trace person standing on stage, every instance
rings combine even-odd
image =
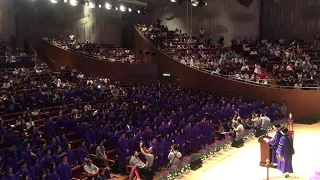
[[[281,125],[279,124],[275,124],[274,127],[275,131],[276,129],[276,133],[274,137],[275,138],[270,139],[266,139],[266,143],[267,142],[270,144],[272,153],[271,158],[272,167],[273,166],[277,166],[278,160],[277,162],[277,158],[276,154],[277,155],[276,151],[277,151],[280,139],[282,136],[280,129],[281,129]]]
[[[278,148],[276,152],[278,161],[278,169],[280,170],[284,173],[286,178],[288,178],[289,177],[289,173],[293,173],[292,161],[292,157],[294,153],[293,142],[293,141],[292,137],[288,135],[288,129],[286,128],[282,128],[281,130],[282,136],[279,143]]]

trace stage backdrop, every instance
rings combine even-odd
[[[173,29],[177,28],[182,30],[184,32],[195,35],[199,35],[200,28],[203,27],[205,31],[205,36],[212,36],[216,41],[220,35],[224,36],[226,45],[230,45],[230,42],[233,37],[246,37],[255,39],[259,37],[260,29],[260,0],[255,0],[250,7],[246,7],[239,4],[237,0],[207,0],[208,5],[201,8],[199,7],[192,7],[190,3],[187,8],[187,3],[185,2],[181,5],[177,3],[173,3],[169,0],[150,0],[149,3],[146,16],[141,16],[141,22],[146,24],[155,23],[157,18],[162,19],[162,24],[166,25],[169,29]]]
[[[261,8],[261,24],[262,36],[263,36],[269,39],[274,38],[302,38],[307,40],[312,41],[315,35],[320,32],[320,0],[263,0]]]
[[[68,3],[61,1],[55,5],[48,0],[1,0],[4,1],[14,1],[15,5],[14,9],[11,11],[15,11],[16,27],[16,32],[17,40],[21,43],[24,38],[28,38],[31,44],[35,44],[43,37],[59,37],[60,35],[69,36],[72,32],[79,41],[84,41],[88,40],[93,42],[117,45],[121,45],[122,25],[121,12],[117,11],[107,11],[106,8],[96,8],[92,9],[79,3],[77,6],[72,6]]]

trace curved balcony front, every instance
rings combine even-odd
[[[306,90],[286,89],[274,87],[270,87],[236,80],[217,75],[213,75],[195,68],[182,64],[172,57],[162,52],[149,41],[140,31],[136,26],[133,31],[134,37],[134,52],[137,54],[143,54],[147,52],[155,54],[154,58],[153,58],[158,67],[159,74],[163,73],[167,73],[171,74],[172,80],[173,82],[178,84],[183,87],[196,88],[210,91],[214,93],[230,93],[234,95],[241,95],[244,99],[253,100],[261,99],[269,104],[273,101],[280,103],[284,101],[287,104],[289,113],[293,113],[293,118],[298,119],[314,118],[320,114],[320,91],[316,90]]]

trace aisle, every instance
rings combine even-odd
[[[261,180],[266,178],[266,168],[261,167],[259,166],[260,154],[259,144],[257,139],[254,139],[246,143],[242,148],[233,148],[226,152],[224,152],[206,161],[203,165],[203,167],[195,171],[192,171],[182,177],[182,180],[208,179],[219,180],[233,180],[237,179],[242,180]],[[295,131],[295,137],[294,144],[296,153],[293,158],[293,166],[295,174],[302,180],[307,180],[311,175],[316,167],[320,166],[320,145],[319,141],[320,137],[320,123],[313,125],[304,125],[296,124],[294,125]],[[270,177],[275,177],[271,179],[281,180],[282,179],[287,179],[283,177],[281,172],[276,169],[270,168]],[[273,134],[269,135],[273,137]],[[294,178],[287,178],[292,179]]]

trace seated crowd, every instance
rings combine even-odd
[[[56,38],[52,38],[48,40],[55,45],[62,47],[64,49],[78,52],[85,55],[89,55],[100,59],[107,60],[114,62],[131,63],[138,63],[142,61],[138,60],[137,60],[135,56],[129,49],[120,47],[115,47],[112,45],[100,44],[94,43],[87,41],[84,43],[79,42],[75,39],[74,38],[70,39]]]
[[[4,106],[1,110],[0,142],[0,163],[2,179],[55,179],[68,180],[73,177],[81,179],[97,177],[110,179],[110,171],[122,174],[129,173],[131,168],[135,169],[140,165],[146,169],[137,171],[142,175],[146,175],[148,171],[153,171],[167,166],[172,145],[177,144],[182,156],[200,149],[215,142],[216,138],[222,139],[224,132],[230,132],[238,136],[242,133],[237,126],[242,123],[245,128],[251,128],[258,116],[267,116],[273,121],[286,114],[286,107],[284,103],[281,107],[274,103],[270,106],[265,105],[263,101],[245,102],[242,98],[229,95],[213,96],[209,93],[193,89],[186,89],[171,85],[156,84],[145,86],[141,86],[133,84],[125,84],[112,80],[100,77],[91,77],[69,67],[62,68],[59,75],[53,74],[44,63],[30,69],[19,68],[3,70],[3,81],[14,76],[9,85],[3,88],[1,102]],[[140,157],[141,161],[131,162],[131,155]]]
[[[0,43],[0,62],[15,62],[18,57],[23,57],[28,56],[21,50],[23,49],[17,48],[16,43],[14,37],[11,37],[9,42],[2,40]]]
[[[270,71],[272,72],[275,78],[278,85],[287,86],[294,86],[294,88],[309,87],[319,87],[319,71],[318,66],[320,62],[318,56],[319,50],[314,49],[313,46],[301,40],[286,40],[282,39],[275,41],[270,42],[265,39],[261,40],[261,42],[244,39],[243,40],[234,38],[231,42],[232,42],[232,47],[239,52],[241,52],[250,59],[255,60]]]
[[[203,30],[200,30],[200,37],[190,36],[177,29],[172,31],[164,26],[158,25],[154,26],[138,25],[138,27],[145,36],[147,37],[161,49],[168,54],[178,59],[181,63],[210,73],[223,75],[240,80],[250,81],[264,84],[268,84],[267,77],[261,73],[257,75],[256,66],[250,65],[249,64],[248,58],[228,48],[224,48],[221,46],[223,43],[223,37],[219,37],[218,43],[215,43],[212,37],[205,39],[203,35]]]

